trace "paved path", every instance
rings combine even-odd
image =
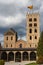
[[[34,62],[36,61],[30,61],[32,62],[28,61],[16,62],[12,61],[10,62],[5,62],[5,65],[23,65],[28,64]]]

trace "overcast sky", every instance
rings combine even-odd
[[[4,31],[5,33],[7,29],[8,30],[10,28],[11,28],[15,29],[18,34],[19,38],[21,33],[22,34],[22,38],[25,39],[26,37],[25,38],[26,34],[26,13],[29,11],[31,11],[27,9],[27,6],[32,5],[33,5],[34,9],[33,7],[33,12],[39,12],[40,14],[40,30],[43,30],[43,0],[0,0],[0,42],[2,43],[4,38],[3,37]]]

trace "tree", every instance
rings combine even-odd
[[[4,60],[0,60],[0,65],[4,65],[5,64]]]
[[[40,64],[43,64],[43,32],[41,32],[41,33],[38,45],[37,49],[38,61],[36,61]]]

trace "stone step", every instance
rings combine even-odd
[[[5,65],[23,65],[28,64],[36,61],[28,61],[16,62],[12,61],[10,62],[5,62]]]

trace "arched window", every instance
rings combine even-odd
[[[14,61],[14,53],[13,52],[9,52],[8,57],[8,61]]]
[[[35,29],[34,32],[37,33],[37,29]]]
[[[6,40],[8,40],[8,37],[6,37]]]
[[[29,18],[29,22],[32,22],[32,18]]]
[[[32,40],[32,36],[30,36],[30,40]]]
[[[11,46],[12,48],[12,43]]]
[[[11,37],[11,40],[13,40],[13,37]]]
[[[21,53],[20,52],[16,52],[15,55],[15,62],[21,62]]]
[[[23,52],[23,61],[27,61],[29,59],[28,52]]]
[[[7,53],[6,52],[2,52],[1,57],[1,59],[7,61]]]
[[[35,62],[36,58],[36,53],[35,52],[31,52],[30,55],[30,60],[33,61],[34,60]]]
[[[29,33],[32,33],[32,29],[29,29]]]
[[[20,44],[19,47],[22,48],[22,44]]]
[[[37,25],[37,23],[34,23],[35,28]]]
[[[30,26],[28,27],[32,27],[32,23],[28,25]]]
[[[34,46],[37,47],[37,45]]]
[[[37,36],[35,36],[35,39],[37,39]]]
[[[30,46],[31,48],[31,43]]]
[[[37,21],[37,18],[34,18],[34,21]]]

